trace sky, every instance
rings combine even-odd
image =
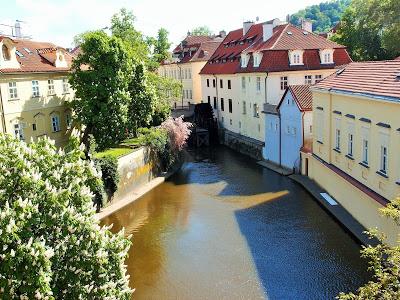
[[[174,44],[179,43],[190,30],[198,26],[207,25],[215,34],[222,30],[230,31],[241,27],[244,20],[254,20],[258,17],[260,23],[277,17],[285,21],[285,16],[313,4],[317,4],[323,0],[281,0],[277,1],[265,0],[238,1],[218,0],[185,1],[171,0],[163,1],[145,0],[0,0],[0,24],[14,25],[16,20],[21,20],[22,34],[31,36],[33,40],[52,42],[58,46],[67,47],[73,46],[73,40],[74,36],[85,31],[99,29],[109,26],[112,15],[124,7],[132,11],[136,17],[135,27],[145,35],[155,37],[160,26],[166,28],[170,32],[169,39]],[[11,27],[0,25],[0,34],[10,34]]]

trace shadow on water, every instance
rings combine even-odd
[[[113,232],[125,228],[127,234],[133,234],[132,244],[127,262],[131,281],[131,287],[136,288],[134,299],[332,299],[341,291],[354,290],[370,278],[364,261],[359,258],[359,245],[299,186],[289,179],[265,169],[246,157],[223,147],[210,150],[188,152],[183,168],[166,182],[123,209],[103,220],[104,225],[114,223]]]

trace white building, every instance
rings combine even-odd
[[[243,142],[247,147],[254,148],[255,157],[261,158],[265,140],[265,123],[263,111],[273,110],[280,100],[288,85],[313,84],[333,73],[337,67],[349,63],[351,60],[344,46],[335,43],[313,33],[289,24],[283,24],[277,19],[268,22],[257,24],[250,22],[245,22],[242,28],[230,32],[226,37],[200,72],[203,100],[204,102],[208,101],[214,108],[221,127],[225,129],[226,141],[235,139],[234,145]]]

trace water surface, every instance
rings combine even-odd
[[[133,234],[133,244],[127,261],[132,287],[136,289],[133,298],[138,299],[332,299],[341,291],[353,291],[370,278],[366,270],[366,262],[359,258],[360,247],[315,201],[304,189],[289,179],[259,166],[253,161],[224,147],[201,153],[190,153],[181,170],[169,180],[127,207],[104,220],[106,224],[114,223],[113,231],[125,227],[127,234]]]

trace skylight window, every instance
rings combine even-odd
[[[287,32],[288,35],[292,35],[293,33],[290,31]]]
[[[23,48],[28,54],[32,54],[32,51],[29,49],[25,47]]]
[[[20,51],[16,50],[16,54],[20,57],[24,57],[24,56]]]
[[[304,36],[305,35],[308,35],[308,32],[307,31],[303,31]]]

